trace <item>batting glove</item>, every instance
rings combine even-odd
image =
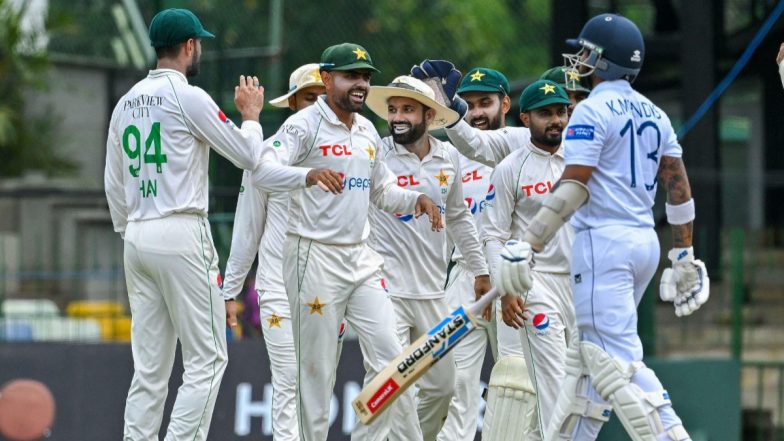
[[[689,315],[701,307],[709,299],[710,282],[705,265],[702,261],[694,258],[693,247],[686,248],[674,248],[668,253],[668,257],[672,263],[672,267],[664,270],[660,284],[660,298],[665,301],[673,302],[676,316],[680,317]]]
[[[512,294],[520,296],[532,288],[533,283],[531,272],[533,257],[532,249],[529,243],[522,241],[508,240],[500,252],[499,271],[499,275],[497,283],[497,287],[501,290],[502,294]]]
[[[435,78],[439,80],[442,89],[445,97],[449,101],[445,104],[460,115],[460,119],[458,121],[464,117],[467,111],[467,104],[462,98],[456,95],[462,74],[451,62],[444,60],[433,60],[425,59],[419,64],[412,67],[410,72],[413,77],[425,81],[430,78]]]

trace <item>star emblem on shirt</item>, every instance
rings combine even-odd
[[[307,304],[310,308],[310,314],[312,315],[318,313],[318,314],[323,316],[323,314],[322,310],[326,305],[327,304],[320,303],[319,298],[317,297],[316,296],[312,303],[307,303]]]
[[[551,84],[545,84],[538,90],[542,90],[543,91],[545,95],[552,93],[555,93],[555,86]]]
[[[572,70],[570,70],[566,72],[569,81],[578,81],[580,77],[579,78],[579,74],[576,71]]]
[[[481,81],[482,77],[486,75],[486,74],[482,72],[477,70],[472,74],[470,76],[472,82],[477,81]]]
[[[267,320],[269,324],[269,328],[271,329],[275,327],[281,328],[281,324],[282,318],[283,317],[277,316],[274,312]]]
[[[375,148],[371,145],[369,144],[366,148],[365,150],[368,154],[369,160],[372,161],[375,159]]]
[[[439,174],[435,176],[439,182],[439,186],[447,186],[448,184],[448,180],[449,176],[444,173],[443,169],[441,169]]]
[[[367,60],[366,55],[366,51],[363,50],[359,48],[357,48],[353,51],[352,52],[356,55],[356,59],[358,60],[362,59],[363,60]]]

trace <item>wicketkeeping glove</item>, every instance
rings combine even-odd
[[[514,240],[508,240],[502,249],[500,255],[498,276],[497,286],[503,294],[512,294],[520,296],[532,288],[533,283],[531,272],[533,254],[531,246],[527,242]]]
[[[705,265],[702,261],[694,258],[693,247],[686,248],[674,248],[667,254],[672,263],[672,267],[664,270],[660,284],[660,296],[662,300],[674,302],[675,314],[679,317],[689,315],[701,307],[709,299],[710,282]]]
[[[445,60],[433,60],[425,59],[419,64],[412,67],[410,72],[412,76],[425,82],[430,78],[438,78],[444,95],[447,101],[446,105],[459,114],[461,120],[467,112],[467,105],[465,101],[456,94],[462,75],[460,71],[456,69],[453,63]]]

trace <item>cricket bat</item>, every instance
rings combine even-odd
[[[469,305],[461,306],[406,348],[362,389],[352,404],[359,419],[363,424],[370,424],[373,420],[393,403],[396,398],[417,381],[433,365],[457,345],[461,339],[478,327],[477,317],[498,295],[496,288],[492,288],[477,301]]]

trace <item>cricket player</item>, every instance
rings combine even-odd
[[[414,219],[409,215],[386,213],[371,207],[371,246],[385,259],[383,273],[397,317],[397,332],[403,346],[407,346],[450,312],[444,291],[449,259],[447,234],[464,252],[469,273],[474,280],[474,299],[491,289],[487,267],[472,217],[464,201],[459,154],[454,147],[428,134],[428,130],[435,130],[456,122],[460,115],[436,101],[434,92],[427,84],[410,76],[398,76],[387,86],[373,86],[367,101],[368,108],[387,121],[391,135],[383,139],[376,157],[396,175],[398,186],[421,191],[437,203],[444,216],[446,231],[433,232],[425,219]],[[412,392],[400,397],[402,408],[410,418],[400,418],[393,429],[394,436],[404,440],[424,439],[434,441],[447,415],[455,384],[455,366],[451,352],[417,381],[417,402],[415,406]]]
[[[500,262],[502,276],[498,286],[505,292],[523,292],[535,283],[530,276],[531,250],[547,253],[548,241],[569,217],[576,233],[573,248],[571,274],[574,301],[581,342],[578,348],[568,348],[566,376],[546,433],[547,439],[595,440],[606,416],[597,410],[609,402],[633,441],[691,440],[671,404],[668,394],[653,371],[642,362],[642,346],[637,331],[637,306],[658,265],[660,252],[652,212],[658,180],[667,192],[666,214],[673,232],[673,249],[667,254],[673,265],[664,271],[660,286],[661,298],[674,303],[676,316],[690,315],[709,299],[709,281],[704,264],[693,256],[692,229],[695,212],[680,146],[666,113],[630,86],[641,69],[645,51],[642,35],[634,22],[616,14],[602,14],[587,21],[577,39],[566,41],[579,49],[578,53],[565,55],[565,62],[592,81],[592,94],[576,107],[565,136],[565,169],[560,181],[547,198],[524,234],[524,241],[506,244]]]
[[[343,43],[328,48],[322,53],[320,71],[327,92],[315,104],[291,116],[266,144],[255,185],[267,191],[290,191],[289,222],[283,252],[284,282],[291,309],[292,325],[297,362],[297,415],[301,440],[310,441],[327,439],[332,380],[336,369],[337,329],[344,316],[358,335],[367,372],[365,380],[369,381],[403,350],[397,336],[392,304],[381,285],[382,257],[365,243],[370,233],[368,214],[370,203],[386,211],[418,217],[426,212],[432,229],[441,229],[441,219],[437,205],[424,194],[399,187],[396,178],[375,155],[382,142],[373,125],[359,114],[368,95],[371,72],[378,72],[367,49],[352,43]],[[388,411],[379,417],[379,423],[370,426],[358,425],[353,435],[358,439],[383,440],[389,433],[389,417],[396,412]]]
[[[258,297],[264,340],[270,362],[273,389],[272,410],[271,414],[273,439],[277,441],[299,440],[295,403],[297,371],[289,303],[286,295],[283,278],[282,252],[288,221],[289,195],[285,193],[266,193],[253,186],[253,172],[246,170],[243,175],[235,216],[230,255],[227,263],[224,281],[224,298],[233,300],[242,289],[243,283],[257,253],[259,260],[255,285]],[[287,107],[292,111],[299,111],[315,103],[316,99],[325,92],[317,62],[298,67],[290,76],[288,92],[268,102],[275,107]]]
[[[578,71],[562,66],[556,66],[544,72],[539,79],[546,79],[554,82],[564,88],[570,100],[570,104],[568,107],[568,115],[570,118],[576,105],[587,97],[590,92],[590,88],[583,83],[586,81],[584,77],[580,77]]]
[[[447,418],[438,436],[439,441],[472,441],[476,435],[481,397],[480,376],[488,343],[494,358],[497,358],[497,340],[494,310],[490,320],[478,319],[482,326],[464,338],[460,344],[453,350],[456,367],[455,390],[450,404]],[[496,130],[506,127],[505,116],[511,106],[509,82],[500,71],[483,67],[472,68],[462,79],[457,94],[467,102],[467,112],[464,119],[470,126],[480,130]],[[486,206],[485,198],[493,169],[461,154],[459,157],[465,201],[479,232],[482,214]],[[474,283],[465,258],[459,247],[454,247],[445,293],[450,310],[475,301]]]
[[[537,255],[532,277],[535,281],[534,287],[521,297],[516,294],[508,294],[502,298],[502,307],[499,313],[505,324],[498,327],[507,330],[516,329],[515,334],[523,349],[530,383],[524,385],[536,392],[536,399],[519,402],[504,399],[487,403],[495,405],[494,413],[518,413],[519,424],[507,425],[493,417],[483,435],[483,439],[491,439],[502,434],[514,434],[513,439],[542,440],[541,431],[553,409],[564,374],[564,361],[567,347],[578,341],[569,275],[573,230],[567,226],[559,230],[545,251]],[[562,134],[568,121],[569,98],[565,90],[553,81],[538,80],[527,87],[520,96],[520,121],[531,130],[531,141],[525,148],[514,151],[497,166],[491,179],[495,195],[487,204],[483,221],[482,238],[494,280],[499,281],[498,261],[503,247],[508,240],[521,237],[564,168]],[[525,309],[527,320],[511,320],[510,307]]]
[[[235,103],[243,119],[242,128],[236,127],[201,88],[188,85],[188,78],[198,73],[202,38],[213,38],[192,12],[184,9],[168,9],[158,13],[150,23],[149,36],[157,55],[157,66],[121,98],[113,112],[108,132],[105,189],[114,227],[124,238],[124,261],[129,301],[133,319],[131,331],[134,373],[125,408],[124,441],[157,440],[177,342],[181,343],[184,367],[183,385],[179,388],[165,440],[206,440],[219,387],[227,361],[226,340],[223,321],[226,314],[216,253],[207,219],[208,203],[208,158],[210,147],[240,168],[253,169],[261,151],[263,135],[258,120],[263,104],[263,90],[258,88],[258,78],[241,76],[235,91]],[[236,327],[235,317],[228,324]]]

